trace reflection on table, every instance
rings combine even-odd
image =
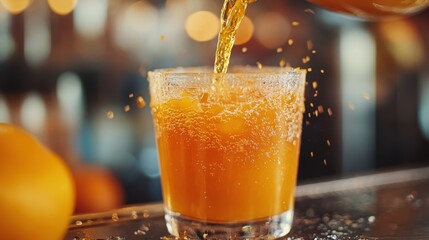
[[[302,185],[297,187],[294,225],[291,232],[285,239],[411,239],[426,239],[429,235],[429,167],[418,168],[371,174],[349,178]],[[73,217],[70,227],[65,239],[69,240],[98,239],[114,240],[153,239],[175,239],[168,234],[163,217],[163,204],[158,204],[135,206],[97,214],[78,215]]]

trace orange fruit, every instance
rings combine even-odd
[[[121,185],[117,178],[107,169],[100,166],[91,165],[93,166],[81,166],[75,169],[73,174],[74,176],[76,188],[76,200],[75,213],[80,213],[101,212],[110,210],[121,207],[124,202],[124,193]]]
[[[1,215],[0,228],[0,239],[27,240],[57,240],[62,239],[67,229],[74,206],[74,199],[75,195],[73,179],[66,165],[61,159],[23,130],[8,124],[0,123],[0,211]]]

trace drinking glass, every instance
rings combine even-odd
[[[151,103],[160,167],[163,196],[166,213],[165,217],[168,230],[174,236],[195,239],[243,239],[254,238],[271,239],[286,235],[290,230],[293,218],[294,192],[296,183],[304,103],[305,71],[296,69],[275,67],[265,67],[261,69],[254,67],[236,66],[230,68],[230,72],[225,74],[213,74],[212,68],[204,67],[161,69],[149,72]]]

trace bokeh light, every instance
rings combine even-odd
[[[0,0],[0,2],[6,10],[13,14],[18,14],[25,10],[32,2],[32,0]]]
[[[261,43],[265,47],[271,49],[276,49],[286,43],[288,39],[290,34],[291,28],[289,21],[281,13],[275,12],[267,12],[258,16],[255,22],[255,33],[256,37]]]
[[[4,8],[0,7],[0,62],[5,60],[9,58],[15,50],[15,43],[13,38],[12,37],[10,29],[11,25],[11,17],[10,15]]]
[[[43,130],[46,123],[46,118],[47,112],[45,103],[43,99],[40,94],[32,92],[27,95],[24,99],[21,107],[20,114],[20,120],[25,129],[29,130],[33,134],[37,135],[41,134],[42,130]]]
[[[152,36],[156,29],[158,25],[159,14],[157,8],[151,4],[145,1],[138,1],[126,6],[118,11],[118,16],[115,23],[115,41],[121,48],[132,51],[135,55],[139,50],[139,48],[146,47],[144,43],[148,44],[147,39]],[[159,38],[156,38],[158,41],[159,43]]]
[[[207,11],[199,11],[192,14],[186,19],[185,26],[186,31],[189,37],[194,40],[199,42],[203,42],[211,40],[216,37],[219,31],[220,25],[220,21],[218,17],[214,13]]]
[[[73,11],[77,3],[77,0],[48,0],[49,5],[52,11],[60,15],[66,15]]]
[[[24,53],[25,59],[29,66],[36,68],[41,66],[48,59],[51,52],[51,35],[49,21],[49,15],[47,14],[49,11],[46,5],[38,6],[38,11],[33,11],[31,10],[24,12]]]
[[[215,1],[205,1],[185,0],[165,0],[165,10],[168,12],[169,16],[167,17],[171,17],[170,14],[174,17],[185,15],[186,16],[194,12],[201,11],[199,10],[204,9],[207,11],[211,11],[215,9],[216,9],[217,11],[219,6],[215,3],[212,3]]]
[[[186,3],[187,5],[187,0],[166,0],[165,4],[165,8],[169,10],[170,9],[176,9],[176,6],[185,6]]]
[[[379,23],[379,29],[382,36],[387,42],[387,47],[390,52],[396,61],[398,63],[403,67],[411,69],[419,66],[419,65],[424,59],[424,48],[423,43],[421,39],[415,26],[410,22],[406,20],[399,20],[397,21],[387,21]]]
[[[79,127],[80,121],[82,120],[83,116],[84,101],[83,88],[81,80],[77,74],[73,72],[64,72],[59,76],[57,84],[57,95],[60,109],[64,120],[68,125],[70,127],[75,129]]]
[[[103,0],[87,0],[79,2],[79,3],[73,13],[74,17],[73,20],[76,27],[77,32],[83,37],[88,39],[92,39],[98,37],[104,31],[105,25],[107,18],[108,5],[109,1]]]
[[[155,147],[149,147],[147,148],[143,148],[140,153],[139,160],[139,166],[144,175],[150,178],[157,178],[160,176],[158,163],[157,158],[157,151]]]
[[[242,21],[239,28],[238,29],[236,34],[235,45],[241,45],[246,43],[252,38],[254,31],[254,25],[250,18],[249,18],[246,16],[245,16]]]
[[[98,163],[110,167],[119,166],[124,158],[128,158],[128,155],[133,151],[134,141],[134,135],[135,133],[132,127],[130,120],[123,111],[122,109],[117,106],[102,106],[96,114],[92,123],[94,125],[92,135],[93,139],[93,143],[91,151],[93,155],[89,156]],[[114,114],[114,120],[107,118],[106,113],[111,110]],[[119,138],[122,141],[118,141]]]

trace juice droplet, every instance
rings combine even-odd
[[[318,85],[319,84],[315,81],[313,82],[312,83],[313,89],[317,89]]]
[[[110,236],[105,240],[125,240],[125,237],[117,236]]]
[[[310,40],[308,40],[307,43],[307,48],[308,50],[312,50],[314,46],[313,42]]]
[[[252,228],[251,226],[244,226],[243,228],[242,226],[242,231],[245,232],[249,232],[253,229]]]
[[[112,218],[113,221],[118,221],[119,219],[118,213],[113,213],[111,218]]]
[[[133,219],[137,219],[138,217],[138,215],[136,211],[132,211],[131,214],[131,218]]]
[[[309,56],[307,56],[302,59],[302,63],[305,64],[309,62],[311,60]]]
[[[143,98],[143,97],[140,96],[138,97],[136,103],[137,101],[137,105],[140,109],[141,108],[145,107],[146,103]]]
[[[145,235],[146,233],[146,232],[139,229],[135,231],[134,230],[134,235],[139,236]]]
[[[315,14],[314,10],[310,9],[305,9],[304,12],[309,13],[314,15]]]
[[[106,115],[108,119],[113,119],[114,117],[114,115],[113,111],[108,111]]]
[[[318,90],[315,90],[315,94],[314,92],[313,97],[317,97],[318,95]]]

